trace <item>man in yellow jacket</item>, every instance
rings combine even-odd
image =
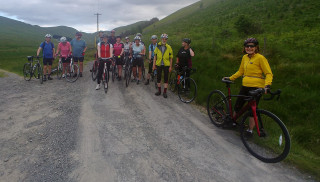
[[[162,34],[161,37],[162,41],[158,43],[156,49],[155,47],[154,53],[153,70],[157,69],[157,78],[158,92],[155,93],[156,97],[157,96],[161,95],[161,84],[162,70],[164,73],[164,86],[163,97],[167,99],[167,95],[168,81],[169,72],[171,72],[172,68],[173,52],[171,46],[167,44],[168,35],[166,34]]]

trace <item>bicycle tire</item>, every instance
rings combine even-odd
[[[57,68],[57,78],[60,80],[62,78],[62,74],[63,66],[62,62],[59,61]]]
[[[115,73],[116,75],[115,71],[116,67],[114,66],[112,66],[112,82],[116,81],[115,80]]]
[[[92,79],[94,82],[97,78],[98,69],[98,65],[97,61],[93,61],[95,62],[93,63],[91,73]]]
[[[39,78],[40,84],[43,84],[43,70],[40,63],[37,63],[37,68],[35,69],[38,69],[38,76]]]
[[[178,85],[178,96],[180,100],[184,103],[190,103],[196,98],[197,94],[197,86],[195,82],[192,78],[187,77],[187,78],[182,79]]]
[[[72,83],[76,81],[79,77],[79,68],[77,64],[75,64],[71,66],[69,64],[66,68],[66,79],[67,81]]]
[[[175,92],[177,89],[177,75],[175,70],[174,70],[170,73],[169,80],[169,89],[173,92]]]
[[[211,121],[215,126],[220,127],[224,125],[227,117],[230,112],[229,113],[228,101],[225,95],[219,90],[213,90],[209,95],[207,99],[207,112],[209,117]]]
[[[31,75],[32,71],[31,64],[29,63],[25,63],[23,69],[24,78],[26,81],[30,81],[31,77],[32,73]]]
[[[107,69],[105,69],[103,75],[104,80],[103,78],[103,84],[104,92],[107,93],[108,91],[108,86],[109,74]]]
[[[249,118],[252,117],[251,110],[245,114],[241,123],[240,133],[241,139],[244,145],[251,154],[258,159],[266,163],[276,163],[281,161],[285,159],[289,153],[290,149],[290,138],[289,133],[286,127],[280,119],[275,115],[269,111],[257,109],[256,111],[261,135],[259,137],[257,132],[256,127],[254,127],[252,136],[249,137],[246,135],[249,122]]]
[[[129,66],[127,71],[126,82],[126,87],[128,87],[131,80],[130,81],[131,77],[131,70],[132,72],[131,66]]]

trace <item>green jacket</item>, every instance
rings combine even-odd
[[[160,41],[154,51],[154,54],[156,57],[157,58],[156,63],[157,66],[161,66],[161,64],[162,58],[164,62],[164,66],[170,66],[170,59],[174,58],[173,57],[173,52],[171,46],[167,44],[164,46],[166,47],[163,55],[161,49],[162,44]]]

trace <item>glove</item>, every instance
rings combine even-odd
[[[85,54],[85,52],[82,52],[82,56],[86,55]]]
[[[267,93],[270,91],[271,87],[270,85],[266,85],[264,89],[266,94]]]

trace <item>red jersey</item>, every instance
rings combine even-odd
[[[114,56],[118,56],[121,54],[123,47],[124,49],[124,44],[122,43],[117,44],[119,43],[115,43],[114,45],[113,43],[114,51]]]
[[[111,56],[110,53],[110,48],[114,47],[112,45],[112,44],[102,42],[97,45],[100,46],[100,51],[101,55],[100,53],[101,58],[109,58]]]

